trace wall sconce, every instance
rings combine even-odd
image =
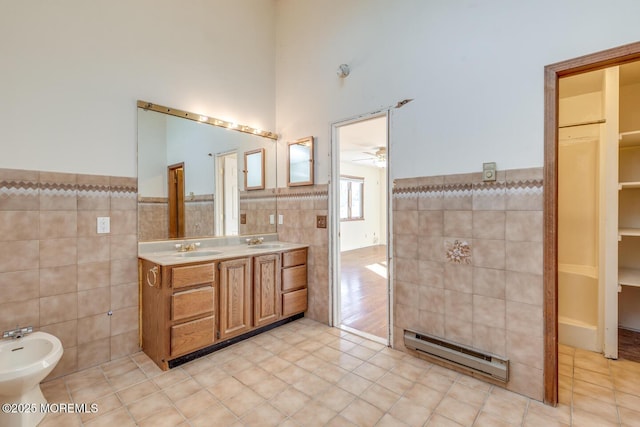
[[[349,65],[345,64],[340,64],[336,72],[338,77],[341,78],[346,78],[350,73],[350,69]]]

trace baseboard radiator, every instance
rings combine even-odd
[[[483,353],[471,348],[436,337],[426,334],[405,330],[404,333],[404,343],[407,348],[418,351],[441,360],[460,366],[487,377],[504,382],[508,382],[509,372],[509,360],[500,358],[493,354]]]

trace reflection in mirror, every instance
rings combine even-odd
[[[259,190],[264,189],[265,164],[264,157],[264,149],[256,149],[244,153],[245,163],[245,168],[244,172],[245,176],[245,190]]]
[[[266,233],[276,233],[276,224],[270,219],[276,216],[275,188],[276,184],[276,152],[275,133],[261,132],[262,136],[245,131],[240,132],[176,115],[173,109],[140,102],[138,110],[138,227],[139,241],[145,241],[174,238],[189,238]],[[238,171],[246,170],[244,152],[260,151],[262,161],[274,166],[267,171],[262,167],[261,174],[262,190],[247,192],[243,176]],[[172,112],[166,114],[162,109]]]
[[[308,137],[296,141],[288,143],[288,186],[297,186],[312,185],[314,181],[313,137]]]

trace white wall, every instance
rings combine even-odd
[[[275,130],[275,51],[274,0],[157,0],[107,1],[62,0],[53,2],[45,0],[16,1],[0,0],[0,55],[2,62],[0,87],[0,168],[8,168],[126,176],[136,176],[136,100],[140,99],[269,130]]]
[[[499,0],[484,1],[470,0],[331,0],[315,1],[277,0],[277,129],[287,141],[311,134],[318,138],[316,182],[327,182],[329,171],[330,123],[388,106],[406,98],[415,99],[392,115],[390,147],[391,178],[396,178],[480,171],[483,162],[496,161],[499,169],[543,166],[543,70],[545,65],[640,40],[637,18],[640,14],[640,3],[636,0],[557,0],[523,1]],[[342,62],[351,65],[351,75],[341,81],[334,72]]]
[[[364,178],[364,220],[350,221],[340,221],[340,251],[345,251],[380,244],[386,244],[386,203],[385,193],[380,190],[386,187],[384,170],[379,168],[354,165],[353,163],[341,162],[340,167],[340,175],[347,175],[355,177]],[[381,211],[385,212],[384,217]]]

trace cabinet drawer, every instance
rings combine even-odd
[[[305,287],[307,286],[307,265],[301,265],[299,266],[286,268],[282,270],[282,291],[285,292]]]
[[[178,292],[172,295],[171,312],[172,320],[179,320],[187,318],[212,312],[214,311],[214,288],[211,286],[206,286],[200,288]]]
[[[286,316],[306,311],[307,307],[307,288],[282,294],[282,315]]]
[[[299,265],[306,264],[307,258],[307,248],[296,250],[282,253],[282,267],[289,267]]]
[[[209,264],[205,264],[190,266],[178,267],[172,268],[172,284],[173,288],[179,288],[194,285],[214,282],[215,272],[215,264],[211,263]]]
[[[204,347],[213,343],[214,339],[214,316],[210,316],[202,319],[195,320],[171,327],[171,341],[170,348],[171,356],[181,355],[198,349]]]

